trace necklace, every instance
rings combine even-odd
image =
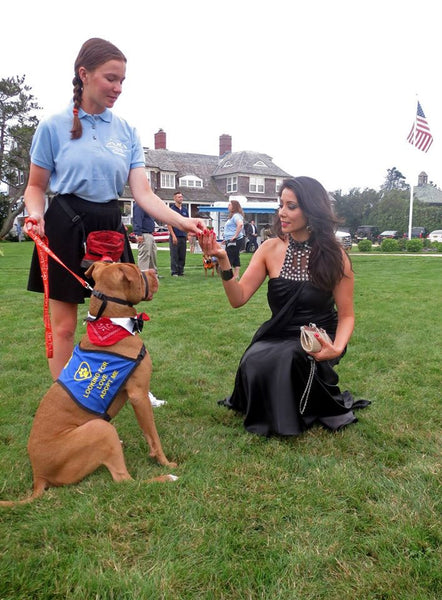
[[[280,274],[283,278],[295,281],[309,281],[310,277],[308,268],[311,251],[311,247],[307,241],[299,242],[290,237],[289,243],[283,265]]]

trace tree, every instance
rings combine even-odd
[[[379,203],[370,213],[370,220],[374,223],[382,230],[398,230],[401,234],[407,232],[408,226],[409,204],[409,198],[408,193],[404,190],[393,189],[385,193]]]
[[[335,211],[338,217],[343,219],[343,225],[349,228],[351,232],[355,232],[358,226],[365,224],[369,224],[369,213],[378,203],[380,198],[380,194],[374,190],[367,188],[361,191],[359,188],[352,188],[347,195],[342,195],[340,190],[332,193],[335,201]]]
[[[390,168],[392,169],[387,169],[387,175],[384,183],[380,189],[386,192],[393,190],[409,190],[409,185],[405,181],[405,177],[396,167]]]
[[[17,76],[0,80],[0,182],[6,185],[8,191],[1,194],[0,205],[0,238],[4,237],[11,229],[14,219],[24,208],[23,194],[27,184],[30,164],[29,153],[32,138],[38,123],[38,119],[33,112],[40,109],[34,97],[30,92],[31,88],[25,84],[25,76]]]

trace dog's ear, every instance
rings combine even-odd
[[[90,265],[90,266],[85,272],[86,277],[88,277],[94,279],[93,272],[98,268],[107,263],[99,262],[95,262]]]
[[[158,285],[156,275],[152,276],[153,270],[149,270],[145,272],[148,282],[148,298],[145,297],[146,291],[145,281],[137,265],[130,263],[119,263],[119,267],[122,274],[128,285],[127,299],[135,304],[144,299],[151,300],[152,298],[152,294],[157,291]]]

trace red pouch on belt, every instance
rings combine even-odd
[[[119,261],[124,249],[125,237],[123,233],[110,230],[102,230],[89,233],[86,243],[86,253],[80,265],[84,268],[88,268],[92,263],[97,261],[114,262],[118,262]]]

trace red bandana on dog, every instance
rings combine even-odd
[[[149,320],[148,314],[140,313],[134,318],[114,318],[102,317],[97,320],[87,320],[87,332],[90,342],[98,346],[110,346],[130,335],[134,335],[142,330],[143,322]]]

